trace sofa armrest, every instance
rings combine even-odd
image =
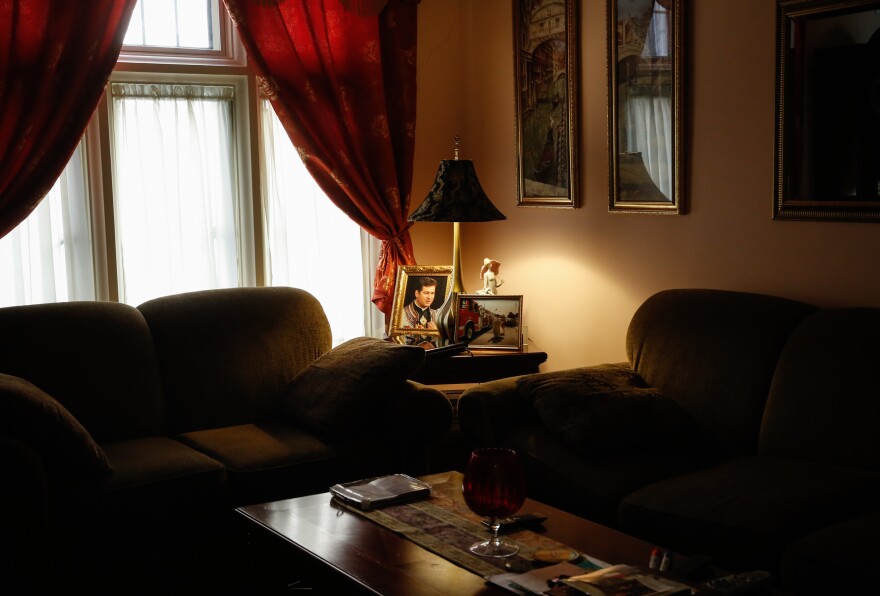
[[[4,480],[0,485],[0,594],[25,594],[37,571],[38,562],[45,561],[45,551],[48,529],[48,494],[46,473],[41,459],[35,450],[15,437],[0,433],[0,467],[3,471]]]
[[[460,431],[465,439],[474,447],[493,446],[501,446],[510,432],[514,429],[537,420],[537,415],[533,408],[523,397],[516,387],[516,380],[521,377],[515,376],[492,381],[477,385],[464,391],[458,401],[458,419]]]
[[[428,455],[432,447],[439,443],[450,431],[454,415],[452,406],[445,394],[437,389],[408,379],[395,394],[390,402],[385,424],[381,431],[385,434],[387,443],[391,446],[401,466],[397,471],[404,471],[416,476],[429,473]]]
[[[394,396],[391,405],[390,419],[392,432],[403,433],[407,444],[416,448],[423,449],[438,443],[451,429],[454,412],[451,403],[445,394],[437,389],[417,382],[408,380],[401,391]]]

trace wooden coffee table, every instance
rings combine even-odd
[[[237,508],[248,532],[253,564],[275,577],[270,579],[263,575],[263,580],[276,586],[310,589],[307,593],[347,594],[432,595],[510,594],[504,590],[486,584],[483,578],[427,550],[365,517],[345,509],[331,500],[329,493]],[[583,553],[610,563],[646,564],[654,545],[533,500],[527,500],[521,512],[541,512],[547,516],[542,533]],[[449,472],[451,481],[460,481],[460,473]],[[686,558],[677,556],[677,562]]]

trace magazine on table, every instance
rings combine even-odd
[[[562,562],[547,566],[543,566],[521,573],[505,573],[493,575],[486,578],[488,583],[496,585],[521,596],[537,596],[548,594],[550,587],[557,584],[559,579],[583,574],[587,570],[593,570],[608,566],[607,563],[591,557],[581,556],[580,563]]]
[[[572,576],[560,582],[568,589],[564,594],[587,594],[591,596],[625,595],[630,596],[667,596],[675,594],[691,594],[692,590],[690,586],[673,580],[659,574],[655,570],[637,566],[627,565],[615,565],[582,575]],[[559,590],[550,594],[564,593]]]
[[[423,481],[405,474],[398,473],[359,480],[351,482],[336,484],[330,487],[330,492],[334,497],[347,504],[366,511],[380,507],[423,499],[431,496],[431,485]]]

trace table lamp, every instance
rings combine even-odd
[[[448,299],[439,310],[438,324],[447,339],[454,340],[451,302],[455,300],[455,294],[465,293],[462,279],[460,249],[460,222],[478,222],[502,220],[507,219],[492,203],[480,185],[472,160],[459,160],[460,137],[456,135],[454,141],[454,159],[441,161],[434,184],[424,201],[409,217],[409,221],[440,222],[453,222],[453,287]]]

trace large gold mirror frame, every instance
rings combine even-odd
[[[615,212],[670,214],[684,213],[681,167],[683,150],[682,143],[682,76],[683,0],[607,0],[608,77],[609,93],[609,149],[610,181],[609,210]]]
[[[775,185],[773,219],[880,222],[880,0],[777,0],[777,113]]]

